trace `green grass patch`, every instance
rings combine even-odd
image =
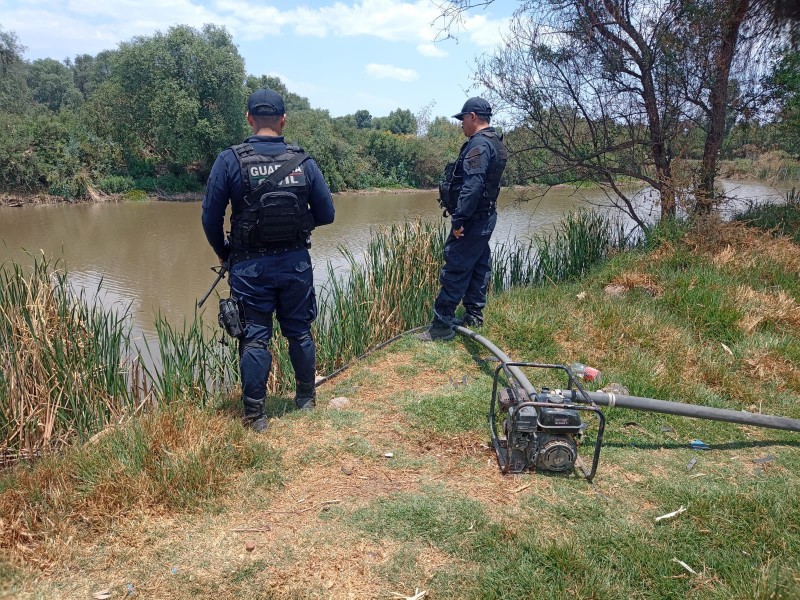
[[[441,393],[429,394],[412,394],[405,398],[402,405],[405,413],[411,417],[413,422],[424,429],[435,433],[452,434],[479,429],[485,426],[491,395],[491,380],[485,377],[472,381],[469,376],[467,386],[458,381],[448,385],[446,390]]]
[[[464,547],[466,534],[484,527],[485,517],[482,505],[478,502],[468,498],[460,497],[441,489],[436,489],[424,494],[402,494],[375,502],[367,507],[354,511],[349,517],[350,524],[378,538],[387,537],[402,541],[422,541],[449,553],[455,553]]]

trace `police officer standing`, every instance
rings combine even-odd
[[[289,344],[289,353],[296,380],[295,404],[298,409],[312,409],[315,405],[315,347],[310,327],[318,313],[309,251],[311,231],[314,227],[333,223],[334,208],[330,191],[315,161],[298,147],[286,145],[282,133],[286,120],[283,98],[273,90],[259,89],[249,97],[246,117],[253,133],[244,143],[224,150],[217,157],[210,174],[202,209],[202,225],[209,243],[222,263],[228,262],[231,294],[243,307],[245,330],[238,343],[245,419],[256,432],[263,432],[269,427],[264,412],[266,384],[273,360],[268,345],[273,333],[273,312]],[[231,236],[227,241],[223,232],[226,209],[231,202]],[[283,166],[283,170],[270,180],[269,176]]]
[[[445,172],[445,180],[440,187],[440,203],[451,217],[451,230],[444,247],[444,264],[440,274],[441,289],[435,301],[432,322],[428,330],[419,336],[426,341],[451,339],[455,336],[454,325],[479,326],[483,324],[483,312],[491,270],[490,239],[496,224],[496,202],[499,195],[501,178],[507,162],[508,152],[501,138],[489,124],[492,113],[490,104],[480,96],[466,100],[461,111],[452,117],[461,121],[463,133],[469,138],[462,146],[457,161],[448,165]],[[464,318],[454,319],[456,309],[462,301],[466,311]]]

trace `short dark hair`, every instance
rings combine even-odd
[[[256,115],[250,114],[256,126],[260,129],[267,128],[275,130],[280,126],[280,122],[283,115]]]

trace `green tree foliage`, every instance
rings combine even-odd
[[[103,173],[119,168],[121,157],[119,146],[108,140],[100,138],[80,124],[75,117],[67,113],[57,118],[49,109],[38,106],[23,116],[0,111],[0,130],[5,134],[0,137],[0,181],[3,189],[13,190],[44,191],[70,199],[84,195],[89,184]]]
[[[410,110],[398,108],[390,113],[387,117],[381,117],[372,119],[372,124],[373,128],[383,131],[388,131],[395,134],[409,134],[416,133],[417,129],[417,122],[416,118]]]
[[[109,119],[112,136],[123,144],[130,159],[166,163],[172,168],[195,170],[202,178],[206,175],[219,149],[240,140],[244,134],[244,63],[227,31],[214,25],[205,25],[200,31],[187,26],[172,27],[166,34],[158,33],[151,37],[139,37],[120,45],[119,50],[110,57],[111,74],[108,80],[101,84],[94,96],[93,110],[99,115]]]
[[[800,157],[800,50],[787,50],[775,67],[766,82],[777,105],[778,126],[778,142],[781,148],[794,155]]]
[[[325,110],[312,108],[308,99],[290,91],[277,76],[245,76],[244,63],[226,29],[212,25],[197,29],[182,25],[151,36],[138,37],[97,55],[80,54],[62,63],[48,58],[28,63],[16,34],[0,29],[0,190],[50,191],[71,198],[94,186],[105,191],[200,189],[218,151],[243,139],[248,133],[244,117],[247,96],[257,88],[273,88],[283,96],[287,111],[286,140],[297,142],[316,157],[333,191],[374,187],[435,187],[447,161],[454,160],[465,139],[459,124],[445,117],[429,118],[433,103],[416,115],[401,107],[382,117],[363,109],[335,119]],[[711,122],[707,110],[712,88],[721,90],[713,73],[715,43],[722,39],[723,18],[702,28],[718,0],[682,0],[675,2],[629,0],[620,13],[618,0],[538,0],[524,4],[507,46],[484,63],[477,76],[520,117],[519,125],[505,136],[512,153],[504,178],[507,183],[555,183],[591,179],[626,194],[618,184],[634,178],[657,188],[667,197],[677,184],[670,167],[674,158],[704,159]],[[767,83],[776,109],[772,122],[765,118],[742,72],[727,82],[725,119],[714,126],[725,134],[721,157],[752,157],[775,146],[800,154],[800,89],[797,49],[783,51]],[[554,18],[553,26],[537,30],[535,19]],[[774,19],[785,19],[780,0],[775,0]],[[753,0],[752,8],[769,1]]]
[[[15,113],[21,113],[27,110],[31,101],[30,95],[25,77],[26,65],[23,59],[24,47],[20,44],[17,36],[12,32],[3,31],[0,27],[0,106],[5,111]]]
[[[354,124],[356,128],[361,129],[368,129],[372,128],[372,122],[373,118],[369,111],[364,109],[360,109],[354,113]]]
[[[26,80],[34,101],[47,107],[53,112],[57,112],[62,108],[75,108],[83,102],[83,96],[76,86],[74,80],[73,72],[70,66],[50,58],[34,60],[27,68]]]
[[[418,149],[416,153],[415,175],[417,185],[421,187],[434,187],[442,180],[445,163],[456,159],[462,144],[466,141],[460,126],[451,119],[443,117],[437,117],[427,125],[426,134],[418,139]]]
[[[356,173],[367,166],[359,163],[360,159],[355,149],[336,130],[335,124],[327,110],[304,110],[289,113],[287,107],[287,123],[284,132],[287,141],[296,143],[305,149],[314,157],[323,173],[328,184],[333,192],[355,187]]]
[[[69,59],[64,63],[72,70],[73,79],[75,86],[80,92],[84,99],[88,99],[101,84],[110,79],[111,75],[111,65],[112,57],[116,55],[116,51],[107,51],[101,52],[95,56],[84,54],[77,55],[71,62]]]

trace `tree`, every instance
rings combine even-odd
[[[591,180],[610,188],[613,201],[642,227],[646,223],[635,200],[622,184],[634,178],[659,190],[662,218],[676,214],[676,194],[672,162],[682,125],[682,109],[678,84],[671,75],[674,65],[664,49],[669,43],[672,15],[669,2],[627,1],[623,11],[617,2],[593,0],[565,2],[541,0],[525,4],[526,9],[517,13],[504,47],[494,56],[479,63],[477,78],[520,120],[528,145],[514,150],[548,154],[550,159],[536,177],[566,176],[574,180]]]
[[[25,47],[21,45],[15,33],[4,31],[0,27],[0,107],[9,112],[20,113],[24,112],[28,109],[30,102],[30,95],[25,78],[27,65],[23,58]]]
[[[185,26],[171,27],[166,34],[159,32],[149,37],[137,37],[120,45],[118,50],[110,57],[110,75],[92,95],[91,109],[103,125],[111,128],[110,134],[126,148],[131,158],[155,162],[196,171],[201,178],[205,177],[219,150],[242,139],[244,135],[244,62],[227,31],[215,25],[206,25],[200,30]]]
[[[766,84],[776,105],[778,120],[779,142],[782,148],[796,156],[800,156],[800,50],[787,50],[766,79]]]
[[[695,213],[708,214],[718,201],[714,183],[718,172],[717,164],[726,138],[737,119],[742,119],[747,123],[766,102],[765,91],[759,81],[769,62],[776,54],[770,51],[776,49],[790,36],[797,42],[796,33],[800,18],[800,9],[796,3],[785,0],[681,0],[680,5],[683,18],[675,22],[676,42],[673,46],[680,54],[680,75],[685,91],[684,99],[698,110],[692,117],[704,133],[704,147],[697,179]]]
[[[112,59],[116,54],[116,50],[105,50],[94,56],[87,54],[76,55],[73,60],[66,59],[65,63],[71,70],[75,87],[79,90],[85,100],[89,98],[99,86],[110,78],[111,74],[111,63]]]
[[[552,155],[548,175],[559,171],[603,184],[613,190],[617,205],[641,225],[645,224],[636,205],[619,184],[628,178],[649,184],[659,192],[661,218],[675,215],[678,197],[694,201],[693,210],[706,213],[713,205],[717,158],[730,120],[732,72],[742,72],[756,52],[756,39],[762,52],[776,38],[765,35],[759,7],[783,0],[533,0],[523,3],[515,15],[510,35],[496,55],[480,62],[476,78],[515,113],[524,127],[529,128],[530,152],[546,151]],[[689,136],[698,126],[703,132],[703,153],[696,184],[675,181],[673,159],[683,156]],[[739,78],[737,100],[742,108],[751,105],[753,79]],[[478,3],[462,0],[444,16],[454,20],[456,13]]]
[[[372,116],[368,110],[362,109],[361,110],[357,110],[354,114],[355,127],[359,129],[370,129],[372,126]]]
[[[53,59],[36,59],[28,66],[26,81],[35,101],[47,107],[54,112],[58,112],[62,107],[73,108],[81,104],[83,96],[75,85],[72,71],[69,66]]]
[[[411,134],[417,132],[417,121],[415,117],[409,109],[401,109],[399,108],[389,113],[388,117],[377,118],[373,119],[373,128],[397,134]]]

